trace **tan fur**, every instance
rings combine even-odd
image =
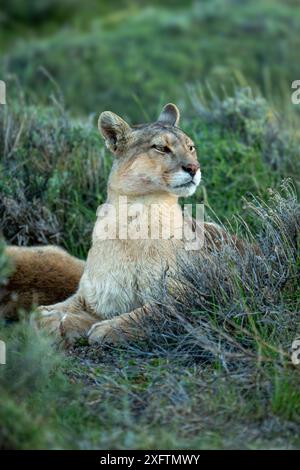
[[[9,278],[7,284],[1,287],[0,294],[1,303],[0,310],[0,316],[7,318],[16,319],[20,310],[29,310],[34,306],[53,303],[65,300],[77,290],[80,278],[83,272],[84,266],[84,262],[73,257],[58,247],[35,247],[29,248],[23,247],[7,246],[5,251],[12,263],[12,273]]]
[[[194,145],[191,139],[177,127],[179,120],[179,112],[175,105],[168,104],[164,108],[157,121],[147,125],[131,127],[121,118],[110,112],[103,112],[99,119],[99,129],[108,147],[116,157],[109,177],[107,201],[117,214],[118,228],[122,225],[123,208],[119,206],[120,196],[127,199],[127,208],[129,212],[137,204],[142,204],[140,214],[133,216],[133,223],[138,225],[150,208],[155,204],[159,215],[156,228],[159,234],[165,224],[164,210],[172,208],[173,214],[169,238],[126,240],[117,235],[115,239],[104,240],[98,235],[102,220],[99,214],[93,233],[92,244],[78,290],[74,293],[83,265],[73,258],[69,260],[64,252],[56,253],[47,248],[42,265],[37,251],[10,254],[22,260],[16,271],[16,278],[26,279],[26,285],[22,284],[21,297],[26,294],[31,300],[38,289],[40,293],[36,302],[51,303],[55,296],[57,287],[61,286],[60,294],[56,300],[63,300],[67,293],[74,294],[65,301],[48,307],[40,307],[36,321],[37,325],[65,340],[66,344],[72,343],[77,337],[87,336],[90,343],[106,341],[116,342],[132,335],[134,323],[142,321],[144,316],[148,315],[147,300],[155,282],[160,282],[166,273],[171,274],[176,268],[176,259],[177,255],[188,256],[199,256],[198,252],[187,252],[183,240],[176,239],[175,235],[181,220],[181,211],[177,198],[192,195],[201,179],[200,169]],[[220,241],[224,234],[217,226],[207,224],[206,249],[216,240]],[[111,215],[106,218],[109,229],[113,229],[114,219]],[[62,271],[59,271],[57,261],[61,258],[63,264]],[[10,282],[12,288],[17,285],[13,277]],[[39,274],[41,289],[34,274]],[[29,264],[24,263],[26,255]],[[49,270],[44,280],[45,271]],[[147,232],[151,231],[148,225]]]

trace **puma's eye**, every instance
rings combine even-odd
[[[152,145],[152,148],[161,153],[169,153],[172,151],[168,148],[170,147],[165,146],[155,145],[156,144]]]

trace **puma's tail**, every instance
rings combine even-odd
[[[16,319],[19,311],[23,310],[28,311],[34,306],[41,305],[50,305],[64,300],[76,292],[84,267],[84,262],[70,255],[61,248],[51,246],[27,248],[23,247],[7,246],[5,251],[12,263],[12,273],[4,286],[0,286],[0,317]]]

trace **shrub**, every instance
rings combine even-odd
[[[152,286],[152,296],[148,303],[153,305],[153,317],[158,319],[154,324],[146,325],[147,348],[151,343],[156,354],[175,354],[193,362],[197,357],[201,360],[219,360],[225,368],[251,359],[265,361],[282,356],[289,361],[289,350],[299,328],[299,312],[295,309],[299,292],[299,266],[300,206],[293,188],[286,181],[282,187],[281,193],[271,192],[268,203],[254,199],[249,205],[249,209],[257,220],[256,225],[261,228],[255,235],[246,230],[245,238],[248,234],[249,243],[241,254],[235,246],[225,245],[206,256],[192,256],[188,262],[185,257],[178,260],[179,265],[177,273],[171,280],[175,287],[170,290],[162,280]],[[142,323],[138,328],[143,329]]]
[[[78,0],[65,0],[61,1],[55,0],[28,0],[25,2],[21,2],[17,0],[3,0],[2,5],[4,15],[5,25],[11,26],[11,22],[18,22],[29,25],[32,25],[36,22],[44,23],[49,21],[50,17],[54,21],[59,21],[62,17],[66,17],[69,12],[70,15],[70,10],[78,5]]]
[[[7,348],[7,364],[0,367],[0,391],[1,395],[0,412],[1,425],[0,434],[0,449],[15,449],[58,448],[69,445],[76,432],[73,426],[73,436],[66,430],[62,432],[63,427],[69,427],[68,418],[64,423],[63,415],[68,409],[69,419],[73,420],[73,412],[74,401],[77,397],[78,387],[70,382],[66,374],[67,369],[71,364],[64,356],[52,349],[50,339],[37,334],[30,325],[22,322],[17,325],[4,326],[0,323],[0,338],[6,342]],[[63,420],[57,419],[57,415]]]
[[[60,243],[68,247],[70,243],[76,253],[83,255],[89,245],[89,238],[96,209],[105,196],[109,159],[104,159],[104,151],[98,132],[89,124],[82,125],[72,121],[67,114],[57,106],[49,108],[23,106],[21,114],[19,104],[8,108],[2,107],[0,111],[0,147],[1,151],[0,174],[0,211],[1,217],[0,228],[8,242],[23,245],[35,244]]]
[[[217,127],[223,130],[224,134],[229,131],[233,133],[239,140],[250,148],[255,148],[262,153],[264,160],[270,165],[273,170],[286,171],[289,169],[294,175],[295,169],[300,169],[299,164],[300,159],[299,150],[299,144],[296,140],[291,129],[289,131],[283,121],[275,111],[268,103],[266,99],[261,96],[254,94],[251,88],[236,88],[233,93],[233,96],[226,96],[222,99],[210,90],[210,98],[208,102],[204,99],[200,88],[190,88],[191,92],[191,99],[194,107],[199,117],[210,126]]]

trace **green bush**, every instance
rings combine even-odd
[[[57,0],[28,0],[25,2],[21,2],[17,0],[2,0],[2,10],[4,14],[5,23],[4,24],[16,21],[22,23],[29,25],[34,25],[35,22],[49,22],[49,20],[60,20],[62,15],[65,16],[70,10],[78,5],[78,0],[65,0],[61,1]]]
[[[0,126],[2,130],[0,137],[1,158],[0,163],[0,187],[1,191],[0,206],[1,221],[0,226],[7,241],[25,245],[52,243],[63,244],[80,255],[85,254],[90,242],[90,235],[97,206],[104,200],[106,193],[106,182],[109,166],[109,158],[104,158],[104,149],[96,125],[74,123],[58,106],[50,108],[34,107],[22,107],[22,114],[19,105],[0,108]]]
[[[4,248],[5,246],[2,240],[0,240],[0,286],[4,284],[10,272],[10,264],[8,259],[4,252]]]

